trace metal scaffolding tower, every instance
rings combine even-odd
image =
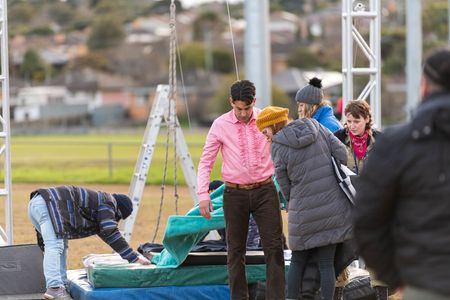
[[[342,62],[343,84],[343,108],[350,99],[365,100],[370,96],[370,101],[368,101],[371,106],[372,112],[376,126],[381,127],[381,62],[380,41],[381,30],[380,17],[380,0],[354,1],[356,0],[342,0]],[[354,97],[354,75],[368,75],[369,79],[367,83],[357,98]],[[355,25],[356,21],[360,22],[366,19],[369,23],[369,40],[368,43]],[[368,65],[363,67],[355,67],[355,52],[360,49],[368,61]],[[356,41],[356,47],[353,46]]]
[[[3,186],[0,186],[0,197],[5,198],[5,231],[0,225],[0,245],[11,245],[13,240],[13,228],[11,182],[11,170],[10,147],[10,122],[9,99],[9,81],[8,58],[8,43],[7,8],[7,0],[0,0],[0,51],[1,58],[0,77],[2,94],[1,103],[2,108],[0,118],[1,127],[0,130],[0,160],[3,164]]]

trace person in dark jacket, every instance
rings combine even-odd
[[[323,99],[322,80],[316,77],[315,77],[310,80],[308,85],[298,90],[296,94],[295,99],[298,104],[298,113],[300,118],[312,118],[318,121],[322,125],[333,133],[343,128],[342,124],[339,121],[333,114],[333,108]]]
[[[124,259],[145,265],[151,264],[148,260],[138,255],[129,245],[118,230],[118,221],[127,218],[131,213],[133,209],[132,203],[128,196],[123,194],[113,194],[97,191],[75,186],[59,186],[61,187],[41,188],[31,193],[28,211],[29,216],[34,226],[42,235],[44,243],[44,257],[43,266],[47,289],[44,299],[72,299],[65,289],[67,281],[66,264],[68,240],[88,237],[96,234]]]
[[[297,299],[300,291],[306,265],[313,253],[317,252],[320,275],[321,292],[323,299],[329,300],[333,298],[335,283],[335,274],[334,265],[336,245],[352,238],[351,205],[338,185],[331,164],[331,154],[342,163],[346,163],[347,158],[344,145],[328,130],[313,119],[302,118],[287,124],[288,109],[270,106],[262,110],[256,121],[257,127],[267,138],[271,143],[271,155],[274,162],[276,179],[283,194],[288,201],[288,239],[292,254],[288,277],[287,299]]]
[[[421,85],[422,102],[409,122],[386,130],[378,139],[356,185],[357,189],[355,212],[355,234],[360,253],[368,266],[376,272],[377,277],[391,287],[403,289],[405,300],[428,299],[450,299],[450,224],[450,49],[438,49],[425,60]]]

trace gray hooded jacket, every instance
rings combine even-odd
[[[276,179],[285,197],[289,200],[288,209],[288,229],[289,245],[292,250],[304,250],[339,243],[349,239],[352,235],[352,220],[350,203],[338,186],[331,164],[331,154],[340,162],[345,164],[347,159],[345,146],[328,130],[313,119],[302,118],[289,124],[272,137],[271,152],[275,167]]]

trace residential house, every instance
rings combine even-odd
[[[15,36],[11,41],[11,64],[17,67],[22,64],[24,56],[28,49],[35,49],[45,62],[57,69],[60,69],[70,61],[87,53],[87,48],[85,44],[87,38],[85,33],[81,32],[72,32],[67,34],[59,33],[49,37],[37,37],[27,38],[23,36]]]
[[[321,10],[307,16],[306,20],[308,31],[308,35],[311,39],[320,41],[320,47],[331,47],[341,44],[341,32],[342,12],[340,4],[323,10]]]
[[[83,119],[87,118],[88,112],[88,107],[87,103],[77,96],[71,95],[67,88],[62,86],[39,86],[37,87],[31,87],[19,88],[17,95],[10,98],[11,114],[11,118],[13,122],[48,121],[67,119]]]
[[[77,94],[82,93],[90,95],[91,101],[89,104],[89,111],[92,116],[92,121],[95,126],[122,123],[127,119],[131,121],[145,121],[149,115],[152,102],[152,98],[156,90],[156,86],[144,86],[139,84],[129,77],[101,72],[93,69],[86,68],[81,70],[71,72],[59,79],[60,84],[66,85],[68,89]]]
[[[151,44],[163,41],[169,41],[170,33],[170,16],[167,14],[163,15],[153,15],[145,17],[140,17],[126,25],[125,31],[126,33],[126,42],[132,44]],[[188,42],[192,41],[192,35],[191,26],[195,16],[192,12],[187,11],[178,14],[176,20],[178,42]]]

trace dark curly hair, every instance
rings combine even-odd
[[[232,101],[242,101],[246,103],[246,105],[250,105],[253,101],[255,97],[255,86],[251,81],[247,80],[239,80],[235,82],[231,86],[230,90],[230,94]]]

